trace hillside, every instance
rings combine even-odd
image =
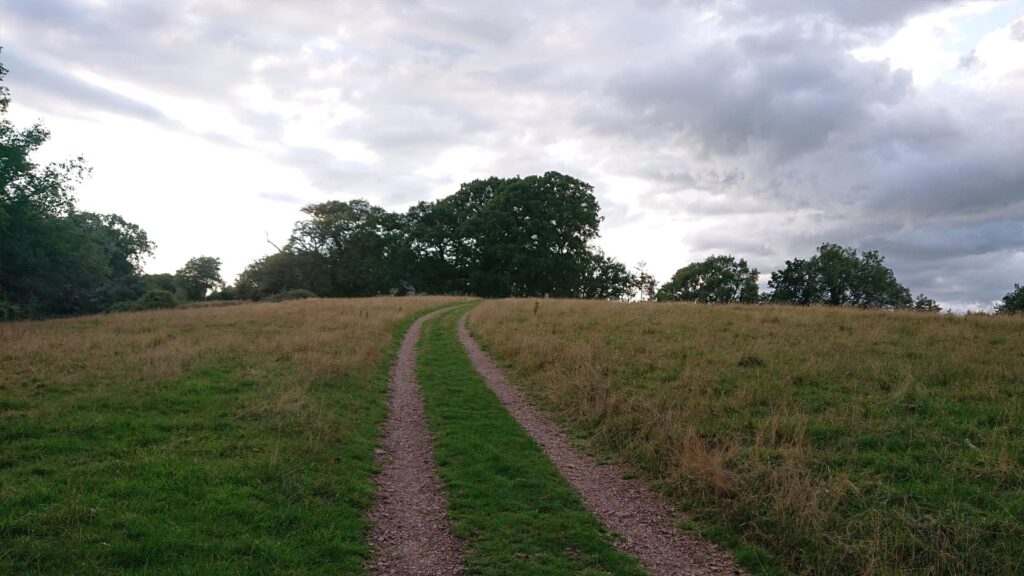
[[[363,516],[373,496],[374,451],[386,408],[387,371],[404,328],[422,311],[455,299],[423,297],[301,301],[91,316],[74,319],[0,323],[0,574],[99,574],[132,573],[201,574],[258,573],[320,574],[326,565],[337,573],[359,573],[369,553],[364,537],[368,526]]]
[[[557,414],[594,449],[626,463],[674,498],[704,533],[740,548],[738,557],[772,566],[771,555],[797,573],[1014,574],[1024,568],[1024,320],[1011,317],[963,317],[812,307],[622,303],[545,300],[489,300],[470,313],[470,329],[529,391],[536,402]]]

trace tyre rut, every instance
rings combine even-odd
[[[505,407],[519,423],[541,446],[548,457],[583,499],[585,504],[616,537],[615,544],[619,549],[636,557],[653,576],[746,574],[733,562],[729,554],[694,534],[679,530],[674,508],[665,498],[651,491],[639,480],[624,478],[623,471],[615,465],[597,463],[595,459],[575,448],[566,434],[544,414],[533,407],[520,390],[509,383],[502,371],[474,340],[466,328],[467,313],[459,319],[459,337],[467,352],[473,365]]]
[[[389,387],[389,413],[377,459],[382,470],[377,479],[377,495],[368,517],[371,524],[369,539],[373,553],[369,566],[371,573],[382,576],[446,576],[462,574],[461,545],[451,532],[447,512],[447,500],[432,457],[432,438],[426,422],[423,399],[416,374],[416,348],[424,322],[442,311],[436,311],[417,319],[406,333],[391,371]]]

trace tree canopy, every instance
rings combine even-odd
[[[290,289],[304,289],[323,296],[354,296],[387,293],[413,288],[421,292],[473,294],[488,297],[529,296],[625,298],[635,293],[636,278],[623,266],[593,247],[600,221],[599,206],[589,183],[550,171],[542,176],[485,179],[463,184],[455,194],[432,202],[420,202],[403,214],[391,213],[364,200],[334,201],[310,205],[302,211],[309,217],[297,223],[290,240],[281,252],[252,263],[240,277],[238,292],[251,297],[263,297]]]
[[[927,297],[923,294],[919,294],[914,300],[913,309],[917,311],[926,312],[939,312],[942,310],[935,300]]]
[[[184,291],[189,300],[203,300],[213,290],[223,285],[223,281],[220,274],[221,262],[219,258],[204,256],[190,258],[176,274],[180,286]]]
[[[696,262],[678,270],[669,281],[658,290],[655,298],[660,301],[689,301],[709,303],[756,303],[758,299],[758,270],[749,268],[747,262],[743,259],[736,260],[732,255],[713,255],[701,262]]]
[[[136,297],[142,293],[140,269],[143,258],[151,254],[154,246],[141,228],[117,216],[78,211],[74,204],[73,188],[89,171],[81,159],[41,166],[32,161],[32,154],[49,139],[49,132],[39,124],[23,129],[16,128],[6,117],[10,99],[8,87],[0,84],[0,319],[101,311],[117,300]],[[0,82],[8,71],[0,64]]]
[[[807,260],[797,259],[786,261],[784,269],[772,273],[768,286],[772,291],[768,297],[769,301],[777,303],[808,304],[821,304],[841,306],[903,308],[912,306],[913,302],[910,291],[896,281],[893,271],[884,265],[884,258],[876,251],[866,251],[859,255],[856,250],[825,242],[818,248],[816,254]]]
[[[1014,289],[1007,293],[1003,298],[1001,302],[997,307],[997,312],[1001,314],[1011,314],[1024,313],[1024,286],[1015,283]]]

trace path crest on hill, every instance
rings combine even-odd
[[[473,339],[466,327],[467,312],[459,320],[459,337],[467,352],[473,365],[505,407],[534,440],[538,442],[548,457],[583,499],[585,504],[616,537],[614,543],[619,549],[637,558],[653,576],[705,575],[709,576],[745,574],[733,561],[728,553],[694,534],[681,531],[678,526],[675,509],[665,498],[651,491],[639,480],[625,479],[620,467],[610,464],[599,464],[590,456],[575,448],[566,434],[543,413],[534,408],[519,389],[511,385],[501,370]]]
[[[423,323],[442,311],[437,311],[418,318],[406,333],[391,371],[388,403],[389,413],[377,459],[382,470],[377,479],[377,496],[368,516],[371,526],[369,539],[373,552],[369,567],[372,573],[382,576],[445,576],[462,574],[461,545],[452,534],[447,514],[447,499],[432,456],[432,438],[426,422],[423,399],[416,373],[416,347],[420,337]]]

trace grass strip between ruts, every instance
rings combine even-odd
[[[448,494],[454,533],[466,543],[465,563],[468,572],[489,575],[644,574],[636,560],[614,548],[607,533],[540,448],[507,411],[472,366],[457,336],[456,320],[467,309],[462,306],[427,323],[421,340],[417,369],[424,396],[427,417],[434,439],[435,459]]]

